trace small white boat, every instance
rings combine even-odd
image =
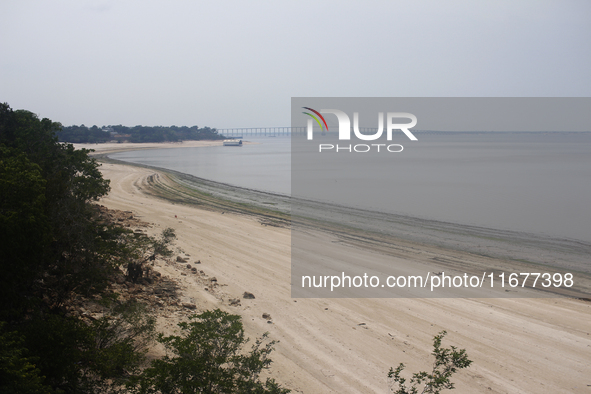
[[[241,139],[237,140],[238,139],[233,139],[231,140],[224,140],[223,142],[223,146],[242,146],[242,141]]]

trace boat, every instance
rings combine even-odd
[[[223,146],[242,146],[242,140],[240,139],[231,139],[229,140],[224,140],[223,142]]]

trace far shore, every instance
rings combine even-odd
[[[158,149],[177,148],[205,147],[210,146],[220,146],[223,144],[223,140],[200,140],[198,141],[164,142],[154,143],[131,143],[127,142],[119,143],[98,143],[94,144],[84,143],[75,143],[73,144],[76,149],[90,149],[94,150],[94,155],[136,150]]]

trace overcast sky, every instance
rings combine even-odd
[[[27,109],[65,125],[194,125],[220,128],[290,126],[290,97],[327,96],[431,97],[436,96],[591,96],[591,0],[474,1],[222,1],[86,1],[82,0],[46,1],[1,0],[0,5],[0,102],[8,102],[13,109]]]

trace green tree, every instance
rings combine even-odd
[[[454,385],[451,381],[452,375],[460,369],[466,368],[473,362],[468,357],[465,349],[458,349],[452,345],[450,348],[441,348],[441,341],[448,332],[443,331],[434,337],[433,345],[434,349],[432,353],[435,359],[431,373],[423,371],[413,374],[409,381],[410,386],[406,386],[406,379],[400,376],[405,367],[402,362],[396,369],[391,368],[387,376],[391,382],[391,391],[396,394],[419,394],[419,385],[426,384],[420,393],[438,394],[445,389],[454,389]]]
[[[64,306],[70,301],[81,296],[102,296],[112,277],[133,253],[147,253],[141,248],[158,248],[101,217],[98,207],[91,203],[108,192],[110,183],[102,178],[98,163],[88,155],[89,150],[75,150],[72,145],[59,143],[55,134],[62,126],[48,119],[40,119],[32,112],[21,110],[14,111],[6,104],[0,104],[0,268],[3,272],[0,276],[0,319],[10,335],[0,338],[3,375],[17,387],[27,380],[36,384],[34,376],[44,376],[43,384],[60,393],[94,393],[111,390],[113,384],[124,381],[141,360],[140,333],[150,325],[142,324],[131,330],[133,320],[126,319],[129,314],[116,312],[91,324],[68,314]]]
[[[273,379],[260,380],[261,370],[268,368],[271,362],[269,356],[276,341],[267,341],[267,334],[256,340],[249,352],[244,352],[243,347],[247,342],[240,317],[236,315],[232,315],[218,309],[193,316],[189,323],[178,323],[182,331],[182,336],[164,336],[160,334],[158,340],[166,347],[168,354],[164,358],[153,361],[151,367],[146,369],[136,383],[136,390],[141,394],[156,393],[168,394],[179,393],[262,393],[283,394],[291,391],[280,387]]]
[[[128,261],[126,268],[126,275],[129,280],[135,283],[142,279],[150,281],[149,273],[149,267],[147,267],[147,263],[155,260],[157,256],[167,257],[173,254],[169,247],[176,238],[175,230],[171,228],[165,228],[162,232],[159,238],[149,237],[142,234],[131,233],[135,238],[134,242],[128,242],[130,253],[127,259]]]
[[[38,263],[43,257],[43,245],[49,231],[49,224],[45,209],[45,197],[46,181],[41,174],[41,168],[36,164],[31,162],[26,155],[15,150],[0,146],[0,242],[7,247],[2,249],[2,260],[11,264],[3,264],[0,280],[0,295],[3,305],[0,311],[0,319],[19,314],[22,308],[34,306],[29,298],[39,274]]]
[[[110,268],[105,262],[105,255],[97,254],[97,243],[103,241],[90,202],[106,194],[110,183],[102,178],[96,161],[88,156],[88,150],[74,150],[73,146],[59,143],[55,135],[62,125],[47,119],[40,119],[29,111],[20,110],[14,111],[6,104],[0,104],[0,199],[2,203],[0,210],[0,254],[8,258],[2,260],[2,269],[10,272],[10,277],[0,276],[0,287],[4,295],[14,301],[9,309],[0,308],[0,317],[9,320],[16,317],[5,313],[16,313],[29,308],[34,300],[45,300],[46,305],[54,308],[60,307],[75,288],[91,291],[104,285]]]
[[[28,350],[23,346],[24,340],[17,332],[4,332],[5,323],[0,323],[0,392],[7,394],[18,394],[22,393],[35,394],[50,394],[51,388],[43,384],[44,378],[39,375],[40,371],[34,364],[34,359],[27,356]]]
[[[23,344],[35,354],[36,366],[45,377],[45,383],[61,393],[111,393],[122,388],[125,382],[136,373],[144,360],[148,345],[154,336],[155,319],[145,311],[145,305],[132,301],[122,303],[115,302],[110,310],[90,324],[76,318],[68,318],[55,314],[47,314],[43,320],[36,316],[21,331],[26,340]]]
[[[87,359],[91,359],[94,373],[102,378],[106,386],[110,388],[120,386],[133,374],[138,373],[138,367],[144,362],[146,353],[155,336],[155,319],[146,309],[146,305],[134,300],[129,300],[124,303],[118,302],[113,303],[109,311],[102,317],[94,321],[90,326],[91,345]]]

